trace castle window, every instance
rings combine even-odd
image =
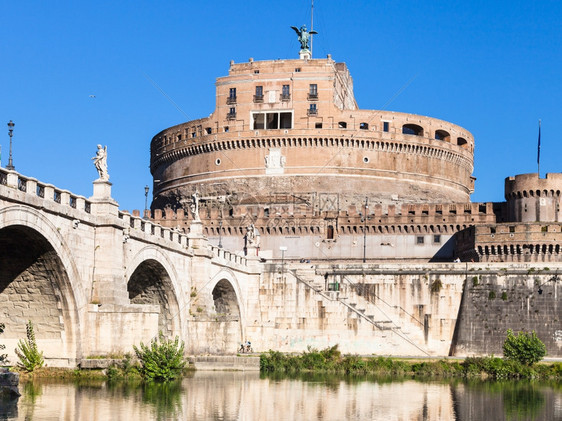
[[[424,243],[424,237],[422,236],[417,236],[416,239],[416,244],[419,245],[423,245]]]
[[[441,243],[441,235],[434,235],[433,237],[433,241],[436,245],[437,244]]]
[[[288,85],[283,85],[282,90],[282,98],[281,96],[282,101],[288,101],[290,98],[290,86]]]
[[[178,134],[177,139],[179,141],[183,140],[182,139],[182,135],[180,134]]]
[[[513,226],[509,226],[509,231],[510,233],[514,233],[515,231],[515,227]]]
[[[438,140],[450,142],[450,134],[447,132],[443,130],[436,130],[435,135],[435,139]]]
[[[389,122],[385,122],[387,121],[383,122],[383,131],[385,132],[389,132]]]
[[[210,134],[212,133],[212,129],[209,127],[205,128],[205,130],[206,134]]]
[[[327,239],[329,240],[333,240],[334,238],[334,229],[333,225],[328,225],[327,230]]]
[[[423,136],[423,128],[420,126],[413,124],[404,124],[402,128],[402,132],[403,134],[419,136]]]
[[[311,84],[310,83],[309,88],[308,100],[317,100],[318,98],[318,93],[317,84]]]
[[[457,140],[457,145],[462,147],[466,149],[467,147],[468,149],[468,141],[465,139],[461,137],[458,137]]]
[[[315,128],[317,129],[321,129],[323,127],[322,123],[317,123],[319,122],[315,123]]]
[[[227,104],[231,104],[236,103],[237,96],[236,93],[236,88],[230,88],[229,91],[229,96],[227,99]]]
[[[338,128],[347,128],[347,123],[345,122],[338,122]]]
[[[369,126],[368,123],[362,122],[364,123],[360,123],[360,129],[363,130],[368,130]]]
[[[260,72],[257,68],[255,71],[254,69],[254,74],[259,74]]]
[[[266,128],[269,129],[278,129],[279,127],[279,114],[277,113],[267,113],[266,116]]]
[[[235,107],[230,107],[229,112],[227,115],[227,119],[232,120],[234,120],[236,117],[236,111]]]
[[[301,72],[301,68],[295,68],[295,73]]]
[[[292,129],[292,112],[285,112],[275,111],[273,112],[252,112],[252,130],[269,129]]]
[[[229,132],[229,126],[224,126],[224,131],[225,133]]]
[[[254,102],[263,102],[263,86],[256,86],[255,89]]]
[[[308,115],[317,115],[317,105],[315,104],[310,104],[309,107],[308,111]]]

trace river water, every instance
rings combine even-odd
[[[0,420],[260,420],[386,420],[562,420],[562,385],[558,383],[510,382],[428,382],[409,380],[400,381],[336,376],[306,376],[292,378],[237,372],[196,372],[177,384],[145,386],[118,383],[92,382],[83,384],[68,382],[36,381],[20,385],[21,397],[16,401],[0,401]]]

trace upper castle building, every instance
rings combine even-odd
[[[336,63],[329,54],[326,59],[311,59],[301,54],[301,59],[261,61],[231,62],[228,75],[216,80],[216,110],[208,117],[183,123],[163,130],[152,139],[150,167],[154,180],[153,217],[164,225],[187,229],[190,216],[187,211],[194,191],[202,197],[200,216],[205,226],[205,233],[213,242],[235,250],[244,249],[243,236],[251,223],[261,238],[261,250],[271,250],[278,257],[280,246],[288,248],[286,257],[311,259],[450,260],[456,257],[484,260],[485,251],[463,236],[461,251],[455,238],[456,233],[475,226],[493,226],[499,223],[540,221],[538,214],[552,222],[560,222],[560,174],[550,174],[547,198],[539,184],[544,183],[536,174],[516,176],[514,183],[506,181],[506,204],[471,203],[469,198],[474,188],[473,166],[474,138],[466,129],[446,121],[414,114],[360,109],[354,97],[352,78],[345,63]],[[548,210],[540,203],[531,211],[536,191],[540,191]],[[532,197],[516,194],[524,178]]]

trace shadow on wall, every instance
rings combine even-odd
[[[434,255],[430,260],[430,262],[449,262],[453,261],[455,244],[456,244],[455,240],[455,236],[452,236],[446,241]]]

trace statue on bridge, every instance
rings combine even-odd
[[[200,199],[198,194],[196,190],[192,195],[191,197],[191,201],[190,208],[194,222],[201,222],[201,220],[199,214],[199,201]]]
[[[99,180],[105,181],[109,181],[109,176],[107,166],[107,146],[103,147],[98,144],[97,149],[96,156],[92,158],[97,171],[99,175]]]

